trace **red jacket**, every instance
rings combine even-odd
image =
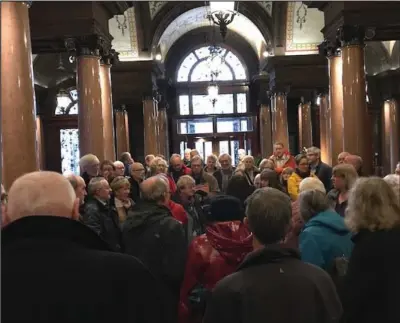
[[[182,205],[181,205],[170,200],[168,204],[168,208],[169,208],[173,217],[174,218],[183,224],[186,224],[188,220],[188,218],[185,210]]]
[[[296,163],[294,157],[290,155],[291,154],[287,151],[285,151],[281,159],[277,159],[279,158],[275,155],[272,155],[269,159],[273,160],[275,164],[275,170],[279,175],[283,170],[285,168],[290,167],[294,169],[296,168]]]
[[[206,233],[194,239],[189,248],[184,278],[181,288],[179,310],[179,323],[190,323],[201,322],[202,318],[191,313],[188,298],[191,292],[194,287],[200,285],[211,292],[217,282],[226,276],[234,272],[246,255],[252,251],[252,235],[245,224],[239,221],[234,221],[230,222],[221,222],[208,225],[206,229]]]

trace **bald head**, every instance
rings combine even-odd
[[[342,152],[338,155],[337,159],[338,157],[338,164],[340,164],[344,163],[346,157],[350,155],[350,153],[346,152]]]
[[[35,172],[24,175],[17,179],[12,185],[9,192],[9,196],[7,208],[7,215],[10,222],[24,217],[37,215],[66,217],[76,219],[78,218],[78,208],[79,202],[76,196],[73,188],[69,181],[63,175],[53,172],[44,171],[42,172]]]
[[[352,165],[356,170],[358,174],[359,173],[360,173],[362,167],[363,161],[361,157],[357,155],[350,155],[350,154],[346,156],[344,160],[344,163]]]
[[[170,198],[169,193],[169,189],[168,180],[160,176],[153,176],[142,182],[140,186],[142,193],[143,199],[151,202],[155,202],[160,204],[164,204],[168,202]]]
[[[124,176],[125,170],[125,166],[123,162],[119,161],[116,161],[112,164],[114,164],[115,170],[115,177],[120,176]]]

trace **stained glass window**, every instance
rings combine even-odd
[[[180,95],[179,98],[179,105],[180,115],[189,115],[189,96],[187,95]]]
[[[237,132],[241,132],[252,131],[253,129],[251,117],[243,117],[239,118],[217,118],[217,133]]]
[[[193,114],[195,115],[212,114],[213,112],[213,108],[212,104],[207,95],[194,95],[192,96],[193,110]]]
[[[177,78],[177,82],[202,82],[211,80],[209,64],[206,59],[210,56],[209,46],[197,49],[189,54],[183,61],[178,69]],[[239,80],[245,80],[247,77],[245,68],[238,57],[233,53],[225,49],[222,49],[220,56],[224,56],[225,62],[221,67],[221,71],[216,79],[220,81]]]
[[[78,94],[76,89],[74,89],[70,91],[70,95],[69,97],[67,92],[65,95],[61,95],[57,96],[57,106],[55,110],[55,115],[77,115],[78,113]],[[71,104],[74,103],[75,101],[75,104]]]
[[[225,114],[234,113],[233,94],[219,94],[214,107],[213,106],[211,101],[210,101],[208,96],[204,95],[192,95],[193,109],[193,115],[216,114]]]
[[[185,121],[180,121],[179,124],[178,132],[181,134],[198,134],[213,133],[213,122],[211,118],[207,118],[205,119],[193,119]]]
[[[69,172],[79,175],[79,161],[80,157],[79,144],[79,133],[78,129],[60,129],[60,135],[61,157],[61,165],[62,173]]]

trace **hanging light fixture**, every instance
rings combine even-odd
[[[235,10],[235,2],[225,2],[209,1],[210,9],[210,18],[212,22],[220,27],[220,33],[224,41],[227,33],[227,26],[233,21],[236,14]]]
[[[208,95],[208,97],[211,102],[213,106],[214,107],[218,99],[219,92],[219,88],[217,84],[213,82],[211,82],[208,87],[207,89]]]
[[[212,78],[217,78],[221,71],[223,65],[225,61],[223,54],[223,50],[220,46],[213,45],[209,47],[210,56],[207,59],[207,63],[209,70],[210,68],[210,73]]]

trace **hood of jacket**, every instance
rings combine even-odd
[[[149,202],[143,201],[137,204],[136,204],[128,211],[127,218],[123,225],[123,230],[129,230],[140,227],[144,225],[148,225],[157,222],[166,217],[172,217],[170,211],[167,207]]]
[[[305,225],[304,230],[311,227],[324,227],[339,235],[346,235],[350,233],[349,229],[346,226],[344,220],[338,213],[333,210],[328,210],[318,214],[310,219]]]
[[[240,221],[230,221],[228,222],[219,222],[208,225],[206,229],[206,236],[213,248],[217,250],[224,259],[229,263],[240,263],[248,253],[252,251],[252,235],[247,226]]]

